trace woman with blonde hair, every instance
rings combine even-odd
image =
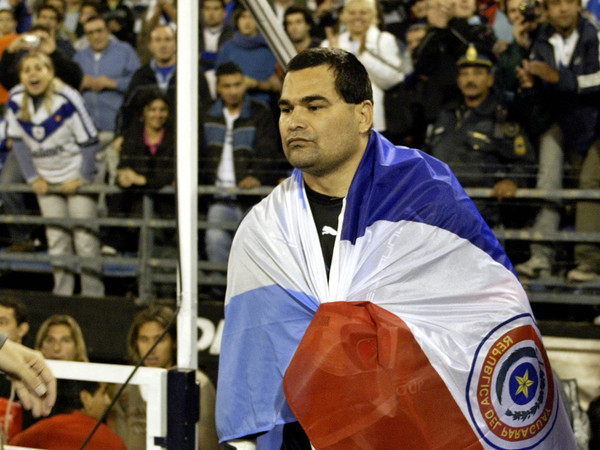
[[[74,318],[68,315],[62,314],[57,314],[51,316],[44,321],[37,331],[35,342],[35,349],[40,351],[46,359],[50,359],[85,362],[89,362],[86,344],[80,326]]]
[[[92,219],[96,217],[96,200],[91,196],[77,193],[79,187],[92,182],[96,170],[95,155],[99,148],[97,131],[79,92],[65,84],[55,76],[53,64],[49,57],[41,52],[33,51],[22,57],[19,70],[20,84],[11,90],[7,113],[7,135],[12,141],[12,148],[26,180],[32,187],[37,196],[42,216],[50,218]],[[54,256],[73,255],[73,243],[78,256],[85,258],[81,263],[81,295],[101,298],[104,294],[104,285],[101,279],[101,268],[99,244],[95,226],[90,222],[73,226],[68,224],[46,225],[49,255]],[[53,260],[54,294],[68,296],[73,295],[75,266],[72,260]],[[60,193],[49,189],[55,185]]]

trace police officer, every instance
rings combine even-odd
[[[457,61],[458,71],[457,85],[463,96],[461,104],[451,104],[442,111],[428,136],[429,150],[434,156],[450,165],[464,187],[491,187],[498,202],[483,199],[475,202],[486,221],[492,226],[514,224],[504,208],[498,203],[515,196],[518,186],[525,187],[528,179],[534,170],[535,157],[531,144],[518,124],[509,120],[507,111],[501,101],[501,95],[494,87],[494,83],[492,55],[481,51],[471,44],[464,55]]]

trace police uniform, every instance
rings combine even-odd
[[[492,187],[501,180],[510,179],[519,186],[524,187],[535,165],[535,157],[532,146],[519,125],[509,120],[507,110],[501,102],[501,94],[492,88],[486,99],[477,107],[471,108],[462,103],[451,105],[442,111],[428,136],[428,146],[432,155],[448,164],[464,187]],[[492,227],[505,222],[497,201],[490,199],[483,199],[475,202],[485,219]],[[475,66],[492,67],[491,59],[477,52],[472,45],[467,52],[457,63],[458,67]]]

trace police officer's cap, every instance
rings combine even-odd
[[[492,68],[493,64],[493,56],[482,50],[477,48],[474,44],[469,44],[469,45],[465,53],[461,56],[457,62],[457,67],[478,66]]]

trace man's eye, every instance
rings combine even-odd
[[[286,114],[291,112],[291,108],[287,107],[283,107],[279,109],[282,114]]]
[[[320,107],[322,106],[316,105],[311,105],[307,108],[311,111],[316,111],[322,108]]]

